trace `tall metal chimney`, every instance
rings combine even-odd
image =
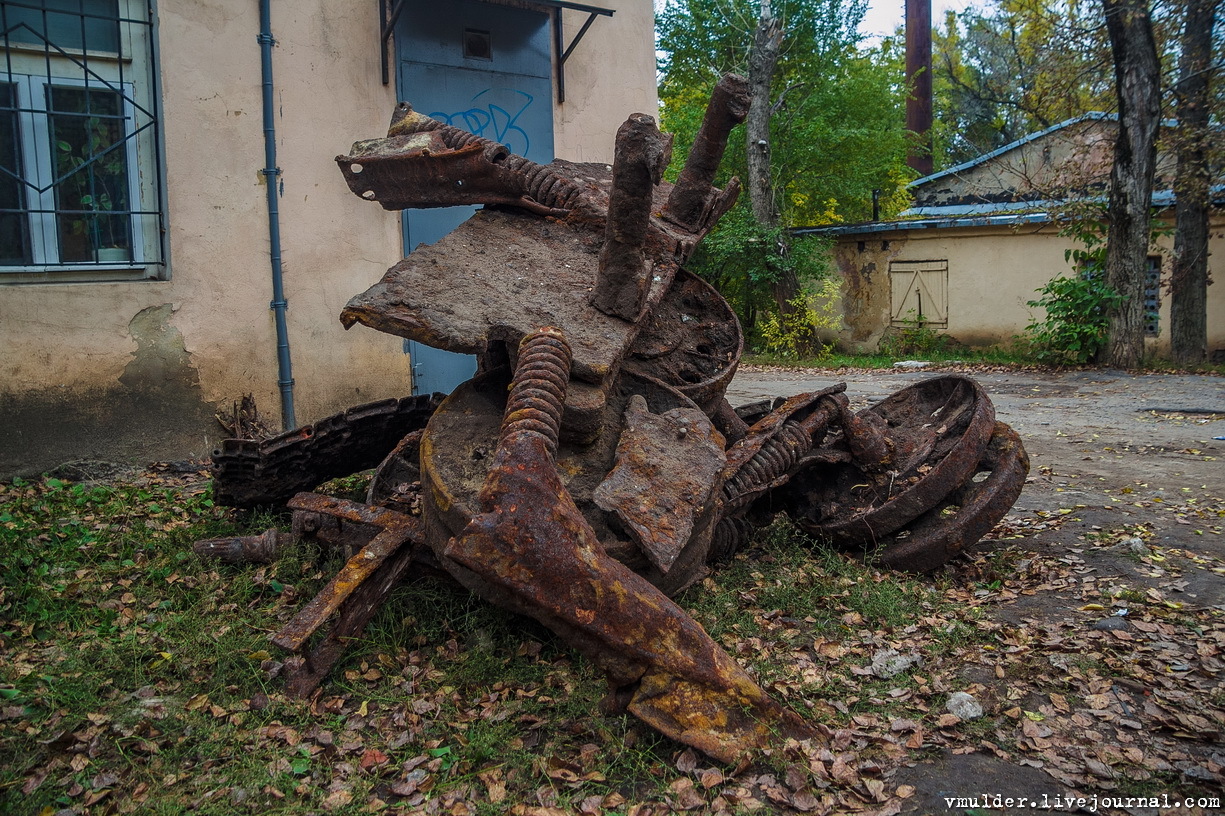
[[[932,79],[931,0],[905,0],[906,72],[907,85],[909,89],[906,110],[906,129],[915,135],[907,161],[908,165],[923,177],[933,172],[931,129],[933,120]]]

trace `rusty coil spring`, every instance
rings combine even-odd
[[[724,514],[731,514],[741,509],[750,502],[757,492],[788,472],[793,465],[812,448],[813,442],[811,434],[801,423],[790,420],[782,425],[778,432],[764,443],[758,452],[735,473],[723,486]]]
[[[507,169],[519,174],[524,182],[524,194],[536,202],[554,209],[571,209],[575,201],[583,191],[579,185],[559,175],[552,167],[534,162],[521,156],[507,153],[500,161]],[[433,119],[434,126],[425,126],[422,131],[437,131],[445,144],[454,151],[472,144],[493,145],[498,143]]]
[[[505,161],[506,167],[522,174],[525,181],[525,193],[536,202],[555,209],[571,209],[582,190],[577,184],[559,175],[552,167],[536,163],[516,155],[510,155]]]
[[[524,337],[520,344],[518,362],[510,389],[499,437],[499,443],[518,433],[535,433],[544,437],[548,451],[552,454],[556,452],[571,361],[571,350],[561,331],[554,328],[543,328]]]
[[[714,531],[708,552],[707,561],[711,563],[718,563],[730,561],[737,551],[748,542],[756,529],[755,525],[744,519],[725,517],[719,522]]]

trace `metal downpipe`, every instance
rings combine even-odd
[[[269,232],[273,298],[269,308],[273,310],[277,337],[278,383],[281,395],[282,431],[298,427],[295,419],[292,368],[286,318],[287,303],[284,293],[278,199],[279,191],[280,170],[277,165],[274,96],[272,73],[272,48],[275,42],[271,32],[270,0],[259,0],[260,32],[257,39],[261,46],[261,61],[265,163],[262,173],[265,177],[268,202]]]

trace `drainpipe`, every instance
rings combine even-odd
[[[281,397],[282,431],[298,427],[295,419],[292,368],[286,318],[287,302],[284,294],[278,201],[280,172],[276,159],[276,141],[272,71],[272,48],[275,43],[271,31],[270,0],[259,0],[260,32],[257,39],[261,46],[262,67],[263,115],[265,154],[265,168],[261,171],[266,181],[268,203],[270,254],[273,297],[270,306],[274,313],[277,339],[278,381]]]

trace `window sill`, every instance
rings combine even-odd
[[[85,264],[77,266],[35,267],[18,267],[0,268],[0,285],[35,284],[90,283],[133,281],[156,281],[164,278],[158,265],[123,263],[121,264]]]

